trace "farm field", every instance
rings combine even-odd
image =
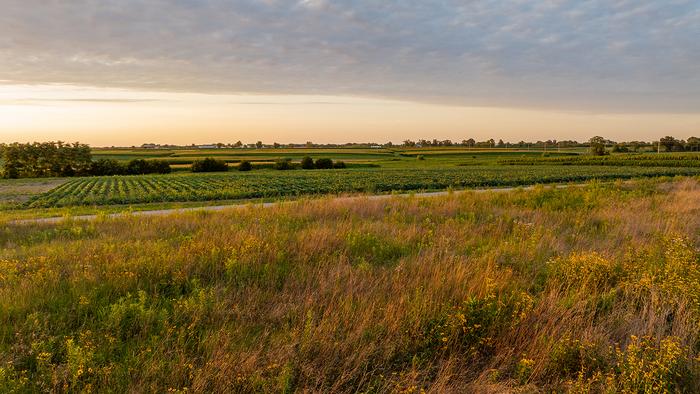
[[[546,187],[502,193],[468,193],[429,198],[395,197],[382,201],[311,200],[265,209],[253,207],[232,211],[47,224],[0,224],[0,392],[60,391],[65,392],[408,392],[698,392],[700,348],[700,180],[694,177],[674,179],[642,179],[559,190]]]
[[[592,156],[586,155],[570,156],[548,157],[535,157],[501,158],[498,162],[499,164],[512,165],[587,165],[628,166],[659,167],[700,167],[700,153],[655,153],[653,154],[623,154],[603,156]]]
[[[379,163],[383,166],[402,167],[412,167],[416,165],[415,160],[418,155],[434,159],[419,164],[424,166],[442,165],[463,162],[474,164],[495,164],[498,158],[519,157],[540,157],[543,152],[539,150],[493,149],[471,149],[460,147],[443,147],[439,148],[396,148],[376,149],[348,148],[326,149],[322,148],[308,149],[297,148],[293,149],[180,149],[167,150],[155,149],[94,149],[93,154],[94,159],[113,159],[121,161],[128,161],[134,159],[144,159],[163,160],[180,168],[186,168],[195,160],[212,157],[234,164],[244,160],[256,163],[263,162],[273,162],[278,159],[287,158],[298,161],[305,156],[311,156],[315,159],[320,158],[328,158],[345,161],[351,163]],[[559,152],[555,151],[548,153],[553,156],[568,155],[578,155],[581,150],[571,149]]]
[[[476,166],[470,167],[437,168],[433,167],[406,169],[367,169],[300,171],[256,171],[244,173],[234,172],[215,174],[160,175],[80,178],[69,181],[51,190],[35,196],[22,205],[23,208],[40,208],[67,207],[79,205],[105,205],[165,202],[229,200],[364,192],[381,193],[396,191],[431,190],[450,188],[462,188],[512,186],[559,182],[578,182],[593,179],[622,179],[636,177],[686,175],[700,175],[700,168],[679,168],[586,166],[576,167],[552,166]]]

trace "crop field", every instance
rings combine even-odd
[[[334,160],[357,161],[365,161],[380,160],[393,157],[393,153],[383,149],[182,149],[172,150],[138,149],[96,149],[93,153],[94,159],[113,159],[124,161],[135,159],[153,159],[164,160],[172,164],[190,164],[195,160],[212,157],[232,163],[248,160],[253,162],[264,161],[272,161],[282,158],[289,158],[298,160],[305,156],[310,155],[316,158],[330,158]]]
[[[315,159],[320,158],[326,158],[351,162],[368,162],[385,163],[391,166],[412,167],[415,163],[416,157],[421,156],[430,159],[425,165],[445,164],[462,159],[477,159],[478,163],[496,164],[497,159],[512,158],[536,158],[541,156],[543,151],[539,150],[513,149],[472,149],[461,147],[441,147],[439,148],[399,148],[369,149],[351,148],[325,149],[321,148],[309,149],[298,148],[292,149],[182,149],[167,150],[153,149],[96,149],[93,153],[94,159],[114,159],[122,161],[128,161],[134,159],[154,159],[163,160],[173,165],[189,165],[195,160],[212,157],[232,163],[236,163],[245,160],[253,162],[268,162],[283,158],[288,158],[297,161],[306,156],[311,156]],[[581,150],[570,149],[559,151],[551,151],[547,153],[553,157],[579,155]]]
[[[662,153],[660,154],[623,154],[603,156],[588,156],[588,155],[557,157],[530,157],[508,158],[500,158],[498,164],[511,165],[593,165],[598,166],[602,165],[613,166],[674,167],[700,167],[700,153]]]
[[[266,208],[251,206],[229,211],[27,224],[0,223],[0,392],[294,392],[391,393],[449,392],[700,393],[700,181],[693,177],[676,179],[642,179],[563,189],[545,187],[497,193],[462,193],[429,198],[396,196],[382,200],[308,200]],[[160,179],[201,182],[204,178],[167,176]],[[66,185],[84,185],[87,180],[76,180]],[[95,179],[91,190],[107,180]],[[299,172],[299,180],[312,175]]]
[[[529,166],[477,166],[473,167],[408,169],[369,169],[306,171],[266,171],[243,173],[132,176],[80,178],[69,181],[47,192],[37,195],[25,204],[25,208],[40,208],[93,205],[131,204],[176,201],[204,201],[361,192],[381,192],[480,187],[511,186],[558,182],[577,182],[593,179],[612,179],[650,176],[699,175],[700,168],[650,168],[591,166],[574,167],[552,166],[533,167]]]

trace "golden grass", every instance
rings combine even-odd
[[[0,391],[74,391],[157,392],[185,390],[200,392],[540,392],[563,391],[692,392],[700,389],[697,367],[700,320],[700,271],[697,246],[700,239],[700,183],[692,178],[663,183],[651,180],[559,190],[546,188],[508,193],[470,193],[432,198],[411,197],[353,202],[326,199],[268,208],[65,223],[56,225],[5,225],[0,237]]]

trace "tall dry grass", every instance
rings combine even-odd
[[[327,199],[271,208],[64,223],[57,225],[5,225],[0,236],[0,391],[225,392],[540,392],[563,391],[691,392],[700,390],[697,368],[700,320],[700,271],[697,248],[700,240],[700,183],[693,178],[663,182],[651,180],[557,190],[546,188],[508,193],[460,194],[436,198],[401,198],[352,202]]]

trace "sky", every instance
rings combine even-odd
[[[0,0],[0,142],[46,140],[80,141],[100,146],[127,146],[145,143],[278,142],[381,142],[423,138],[531,140],[544,139],[585,139],[598,134],[615,140],[654,139],[670,134],[683,139],[700,133],[700,2],[696,1],[569,0],[530,1],[520,0],[125,0]]]

